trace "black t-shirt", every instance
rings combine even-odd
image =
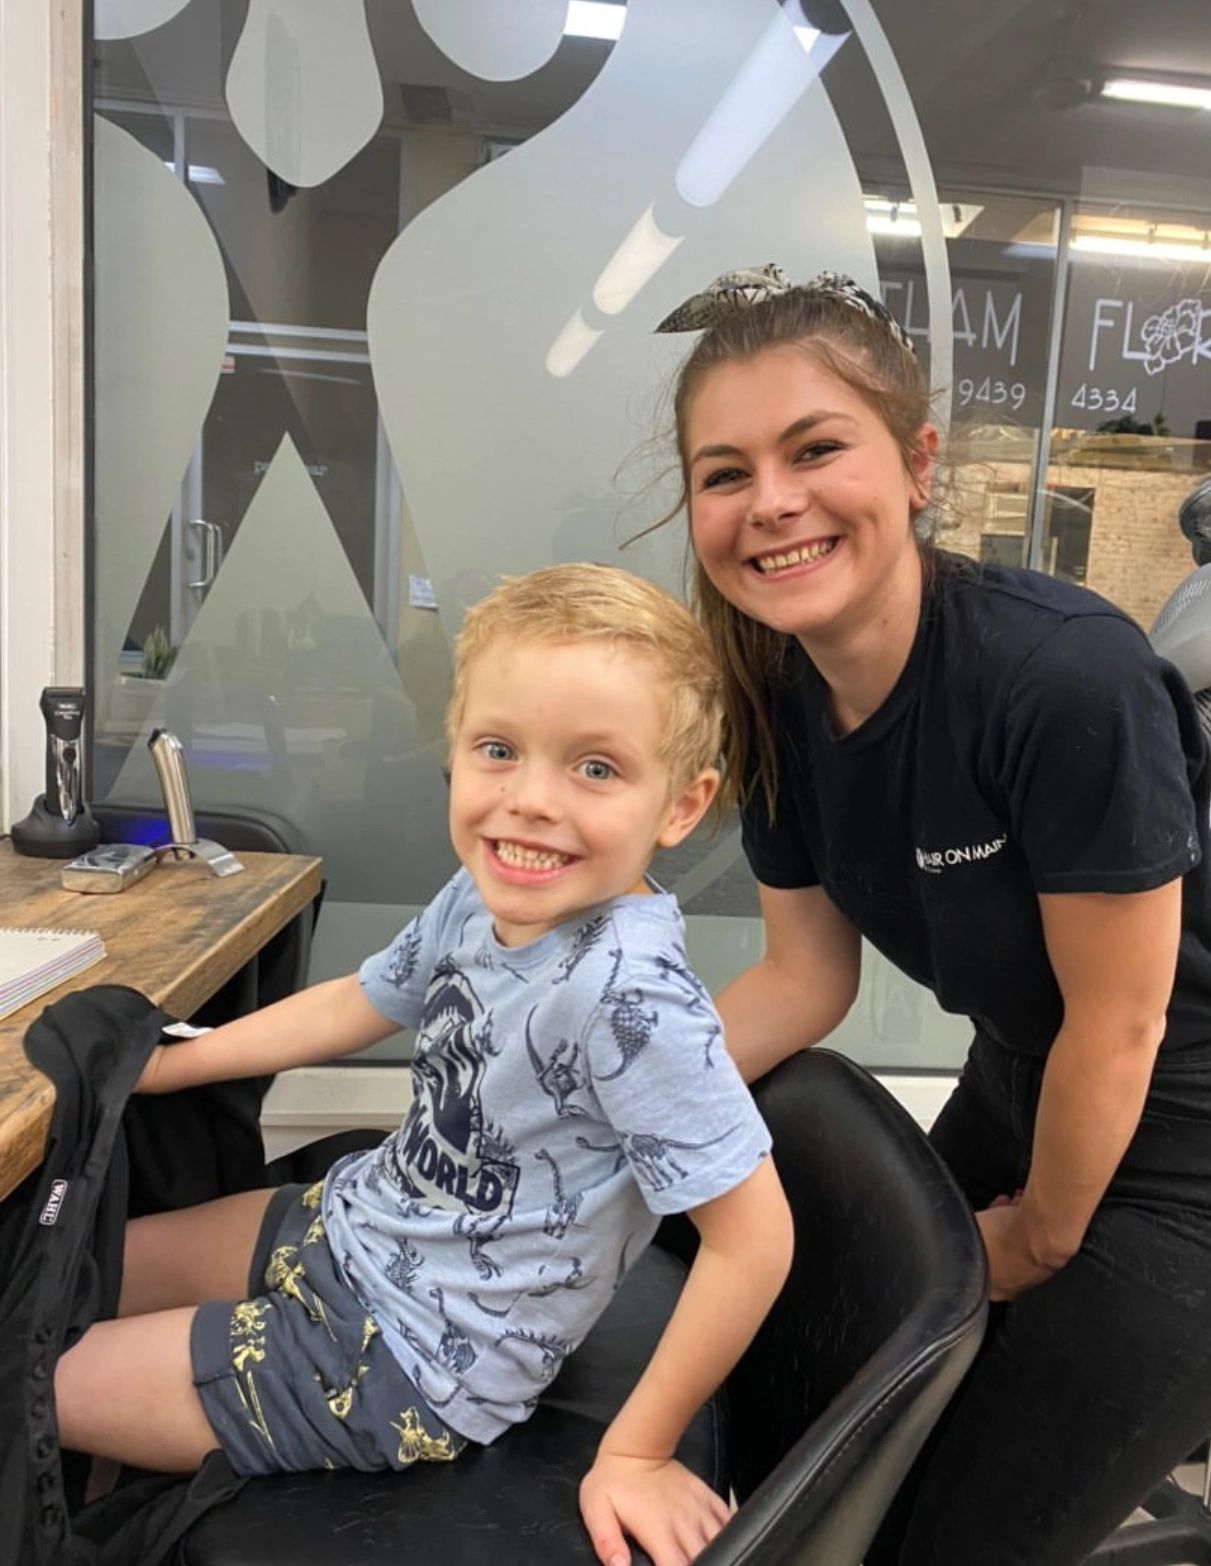
[[[824,683],[796,641],[788,645],[784,676],[770,695],[779,770],[774,823],[759,783],[743,810],[744,848],[758,880],[772,888],[820,886],[860,932],[905,973],[932,990],[944,1010],[969,1016],[1006,1047],[1039,1056],[1047,1051],[1063,1019],[1060,993],[1045,950],[1038,893],[1143,891],[1183,875],[1183,926],[1175,986],[1168,1010],[1165,1048],[1211,1040],[1211,888],[1207,842],[1211,813],[1207,748],[1189,689],[1129,618],[1094,594],[1039,574],[940,555],[908,662],[882,706],[853,732],[838,738],[831,727]]]

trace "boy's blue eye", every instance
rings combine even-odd
[[[599,759],[593,759],[583,763],[583,769],[586,777],[593,781],[607,781],[615,776],[615,770],[609,763]]]
[[[487,759],[495,761],[506,761],[512,758],[512,749],[507,743],[500,741],[488,740],[481,742],[479,748]]]

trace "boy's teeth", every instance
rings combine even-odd
[[[758,557],[755,562],[760,572],[765,573],[786,569],[791,566],[814,561],[830,553],[835,546],[835,539],[823,539],[789,551]]]
[[[545,870],[559,868],[570,862],[571,856],[548,851],[536,851],[505,840],[498,840],[495,846],[498,857],[505,863],[515,867],[540,870]]]

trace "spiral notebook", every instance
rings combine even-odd
[[[105,955],[104,943],[95,931],[0,928],[0,1019],[6,1016],[101,960]]]

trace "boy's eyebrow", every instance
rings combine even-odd
[[[594,730],[568,732],[567,739],[569,744],[579,749],[597,749],[624,752],[635,748],[624,731]],[[507,734],[513,726],[508,715],[487,713],[482,716],[477,715],[475,728],[487,732],[499,731],[503,735]]]
[[[848,415],[835,410],[821,409],[812,412],[793,422],[778,436],[778,443],[782,444],[809,431],[817,425],[831,419],[839,419],[851,424],[857,422]],[[742,455],[740,448],[725,444],[713,444],[700,447],[691,458],[691,465],[704,458],[711,458]]]

